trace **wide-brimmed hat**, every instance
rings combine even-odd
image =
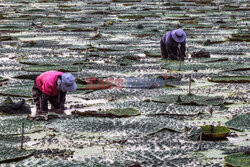
[[[173,39],[177,42],[183,42],[186,38],[186,34],[182,29],[179,29],[171,31],[171,35]]]
[[[70,91],[68,92],[72,92],[76,91],[77,87],[77,85],[75,81],[75,77],[70,73],[64,73],[62,76],[60,87],[63,92]]]

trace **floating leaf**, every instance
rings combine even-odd
[[[17,38],[16,37],[8,36],[0,36],[0,41],[6,41],[17,40]]]
[[[248,114],[241,114],[243,115],[239,115],[230,120],[225,123],[226,126],[232,129],[235,129],[240,131],[249,130],[250,128],[250,115]]]
[[[12,117],[6,116],[2,116],[0,120],[0,134],[6,135],[10,134],[14,135],[15,134],[21,134],[21,126],[23,122],[24,124],[24,133],[31,133],[37,130],[38,127],[41,127],[42,123],[38,122],[35,122],[28,120],[23,116],[19,116],[21,115],[17,116],[10,116]]]
[[[68,58],[62,57],[46,57],[42,58],[38,58],[34,59],[35,58],[29,59],[21,59],[17,61],[22,64],[33,65],[68,65],[72,64],[70,65],[79,64],[90,64],[93,62],[86,61],[85,58],[80,58],[80,61],[78,58],[74,57],[69,57],[71,58],[67,57]]]
[[[250,70],[250,64],[245,62],[246,63],[242,62],[222,61],[206,63],[190,62],[182,62],[181,69],[179,69],[179,62],[177,61],[166,61],[168,62],[164,64],[162,68],[164,69],[171,70],[179,71],[179,70],[183,71],[192,70],[202,70],[209,69],[214,70],[233,71],[245,71]]]
[[[228,128],[224,126],[218,126],[204,125],[206,126],[201,126],[204,136],[205,137],[207,137],[209,139],[215,139],[226,138],[230,131],[229,128]]]
[[[110,89],[114,88],[115,85],[114,84],[110,82],[106,82],[102,81],[102,82],[90,84],[85,84],[87,85],[81,84],[77,84],[77,90],[97,90],[106,89]]]
[[[200,60],[200,63],[211,63],[224,61],[228,61],[230,59],[226,58],[211,58],[205,59],[207,58],[203,58],[201,59],[197,59],[195,60]]]
[[[95,31],[99,28],[95,27],[88,28],[84,27],[66,27],[58,29],[62,31],[77,32],[84,32]]]
[[[78,114],[82,116],[86,116],[103,117],[127,117],[136,116],[140,115],[140,113],[137,109],[131,108],[121,108],[116,109],[110,109],[98,111],[87,111],[83,112],[75,111]]]
[[[249,167],[250,165],[250,157],[249,153],[248,155],[242,152],[238,153],[228,155],[224,158],[225,160],[225,162],[226,166],[231,167]]]
[[[0,76],[0,82],[3,82],[8,80],[8,79]]]
[[[35,151],[36,150],[29,150],[21,149],[13,147],[9,147],[2,145],[0,145],[0,163],[6,163],[10,162],[19,161],[28,157],[32,155]]]
[[[248,32],[241,32],[243,33],[239,33],[235,34],[237,33],[230,35],[232,36],[228,39],[231,41],[236,41],[245,42],[243,41],[248,42],[250,42],[250,33]]]
[[[164,69],[178,71],[195,70],[203,70],[208,68],[208,65],[206,64],[200,64],[190,63],[186,63],[182,62],[181,67],[181,69],[178,61],[174,61],[176,62],[166,63],[162,68]]]
[[[194,116],[198,115],[202,113],[206,110],[204,106],[192,106],[176,105],[166,105],[166,108],[163,109],[159,111],[152,111],[148,114],[151,115],[164,115],[181,116]]]
[[[222,105],[224,104],[224,100],[220,97],[217,96],[213,97],[204,96],[194,95],[162,95],[164,96],[160,96],[154,97],[150,100],[154,102],[167,103],[174,103],[182,105],[194,105],[203,106],[210,105],[217,106]]]
[[[160,17],[160,15],[156,14],[120,14],[119,16],[118,14],[118,18],[123,19],[142,19],[146,17],[154,17],[152,18]]]
[[[22,47],[48,47],[55,46],[59,44],[59,42],[50,40],[31,40],[27,41],[22,41],[23,43],[22,42]]]
[[[216,76],[214,77],[208,78],[208,81],[212,82],[227,83],[250,83],[250,76]]]
[[[38,76],[41,74],[24,74],[22,75],[17,75],[12,78],[20,79],[24,79],[35,80],[37,77]]]
[[[30,66],[22,68],[22,70],[29,72],[42,72],[51,71],[55,70],[53,71],[69,72],[77,72],[79,67],[76,65],[62,65],[64,66],[58,65],[34,65]],[[79,68],[87,68],[86,66],[82,66]]]
[[[9,86],[8,87],[4,86],[5,87],[0,87],[0,95],[8,96],[23,97],[32,97],[32,86],[34,85],[30,84],[24,85],[26,84],[23,85]]]
[[[160,58],[161,57],[161,53],[159,52],[151,52],[145,51],[144,54],[148,57],[159,57]]]

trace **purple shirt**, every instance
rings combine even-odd
[[[160,41],[161,46],[161,50],[162,58],[168,58],[168,54],[169,54],[171,59],[178,60],[179,60],[177,53],[178,45],[179,44],[180,44],[181,58],[183,60],[184,60],[186,47],[185,44],[186,46],[186,41],[184,40],[183,42],[179,43],[174,40],[170,34],[171,34],[171,31],[170,31],[163,35],[163,37],[161,39],[161,43]]]

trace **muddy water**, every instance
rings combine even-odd
[[[199,126],[208,124],[222,125],[236,115],[249,112],[249,83],[217,83],[207,82],[209,77],[226,75],[233,76],[249,76],[249,70],[225,71],[230,64],[233,69],[241,67],[235,63],[243,63],[242,67],[249,67],[250,60],[249,47],[249,33],[248,2],[243,0],[210,0],[202,2],[193,0],[181,0],[170,2],[142,0],[133,2],[106,0],[83,1],[31,0],[17,1],[3,0],[0,4],[0,14],[1,20],[0,27],[1,37],[0,60],[0,76],[7,78],[0,90],[2,100],[6,94],[24,96],[27,102],[32,108],[32,114],[36,113],[31,98],[31,93],[28,88],[34,81],[27,79],[16,79],[12,77],[22,75],[41,74],[40,70],[31,73],[24,70],[31,66],[18,61],[49,57],[57,58],[62,68],[72,64],[71,58],[84,63],[77,63],[73,66],[77,71],[72,73],[82,79],[89,77],[98,77],[106,79],[112,79],[117,86],[112,89],[94,90],[80,90],[67,96],[66,105],[69,109],[60,118],[29,125],[25,136],[30,139],[24,143],[25,149],[45,150],[46,154],[35,155],[21,161],[3,165],[30,166],[50,166],[54,165],[77,166],[129,166],[137,163],[143,166],[224,166],[223,153],[243,145],[249,147],[249,129],[244,132],[235,132],[239,137],[230,137],[225,141],[203,141],[202,151],[198,151],[198,141],[192,141],[186,137],[185,126]],[[192,68],[184,68],[180,71],[172,71],[165,68],[167,62],[163,61],[158,57],[147,57],[145,51],[156,53],[160,52],[159,42],[162,35],[168,31],[179,27],[183,28],[187,35],[187,53],[204,49],[210,52],[212,58],[229,58],[228,62],[220,65],[210,65],[206,63],[207,67],[196,71]],[[234,104],[223,106],[183,106],[177,104],[157,103],[150,101],[155,97],[165,95],[179,94],[184,95],[188,93],[188,78],[192,73],[194,81],[191,86],[192,93],[203,96],[221,96],[226,101]],[[131,107],[139,110],[141,115],[134,117],[123,118],[93,117],[74,117],[71,113],[76,110],[82,112],[90,111],[101,112],[106,109]],[[159,81],[157,77],[163,74],[178,76],[180,80]],[[7,134],[20,133],[18,122],[16,127],[10,129],[4,128],[1,132]],[[8,121],[2,121],[16,116],[1,116],[1,126],[9,126]],[[48,149],[58,149],[66,155],[61,155],[55,151],[51,153]],[[244,34],[238,38],[233,38],[231,34]],[[192,60],[193,65],[201,65],[200,61]],[[208,111],[212,107],[214,112],[211,117]],[[136,56],[136,59],[127,59],[126,56]],[[212,44],[203,44],[208,38]],[[188,65],[189,61],[185,60],[183,65]],[[86,64],[86,59],[93,63]],[[7,144],[3,139],[0,144]],[[40,127],[40,131],[33,130]]]

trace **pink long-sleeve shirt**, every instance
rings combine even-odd
[[[64,72],[54,71],[49,71],[45,72],[40,75],[36,78],[36,84],[39,89],[44,93],[50,96],[54,96],[58,94],[59,92],[57,85],[57,79],[59,75],[60,77],[63,73]]]

